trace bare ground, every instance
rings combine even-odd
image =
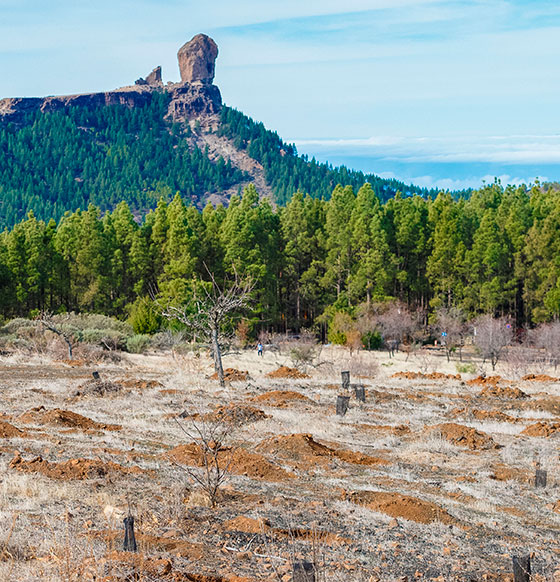
[[[75,366],[43,359],[4,358],[0,365],[0,456],[0,580],[93,581],[155,580],[213,582],[290,581],[293,560],[315,560],[320,568],[319,581],[468,580],[513,580],[511,556],[533,553],[533,580],[559,580],[560,480],[558,457],[560,385],[553,370],[527,370],[550,375],[533,379],[499,364],[495,380],[471,382],[485,366],[473,359],[475,373],[457,375],[457,362],[432,349],[389,358],[385,352],[354,354],[331,348],[322,351],[320,366],[307,368],[308,378],[270,377],[270,373],[292,363],[270,350],[260,359],[253,350],[226,355],[225,366],[249,373],[246,378],[221,388],[212,376],[210,358],[159,354],[126,357],[119,365]],[[204,422],[229,418],[235,425],[226,454],[230,456],[230,475],[215,508],[208,507],[207,498],[196,488],[183,466],[200,467],[200,453],[181,430],[189,415]],[[346,416],[336,417],[335,405],[343,369],[352,369],[352,381],[366,386],[366,403],[360,403],[352,395]],[[135,519],[139,553],[122,552],[124,515],[130,510]],[[88,390],[94,369],[111,391]],[[547,470],[547,488],[534,488],[535,468]],[[490,384],[504,390],[485,390]]]

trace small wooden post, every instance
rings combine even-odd
[[[346,413],[349,405],[350,397],[348,396],[338,395],[337,397],[336,408],[336,414],[340,416],[344,416]]]
[[[348,371],[343,371],[341,372],[342,382],[342,388],[346,390],[348,390],[350,385],[350,372]]]
[[[98,380],[100,379],[100,375],[98,371],[93,371],[92,374],[94,380]]]
[[[537,468],[535,472],[535,487],[538,488],[546,488],[547,484],[547,471],[545,470],[539,469]]]
[[[365,403],[366,399],[365,388],[363,385],[359,384],[355,385],[354,386],[354,390],[355,396],[357,400],[363,403]]]
[[[137,552],[137,546],[134,533],[134,519],[132,515],[128,515],[123,521],[125,529],[125,535],[123,547],[124,551]]]
[[[300,562],[294,562],[293,567],[293,571],[292,582],[316,582],[316,569],[314,564],[306,561]]]
[[[513,561],[513,566],[514,582],[530,582],[531,575],[530,554],[525,556],[513,556],[512,563]]]

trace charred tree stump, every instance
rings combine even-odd
[[[357,400],[363,403],[365,403],[366,399],[365,388],[363,385],[357,384],[358,385],[354,385],[354,393]]]
[[[538,488],[546,488],[547,484],[547,471],[545,470],[540,469],[536,469],[535,474],[535,487]]]
[[[344,416],[348,410],[350,398],[351,397],[347,396],[338,395],[337,397],[336,408],[336,414],[340,416]]]
[[[132,515],[130,515],[123,520],[125,531],[125,535],[123,547],[124,551],[137,552],[137,546],[134,531],[134,519]]]
[[[348,371],[342,371],[341,373],[342,383],[342,387],[344,390],[348,390],[350,385],[350,372]]]
[[[296,562],[293,565],[293,571],[292,582],[316,582],[316,569],[314,564],[306,561]]]
[[[513,566],[514,582],[530,582],[531,575],[530,554],[525,556],[513,556],[512,563],[513,561]]]

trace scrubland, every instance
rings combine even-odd
[[[530,370],[499,362],[495,373],[466,349],[462,372],[437,349],[424,347],[412,353],[354,352],[328,346],[303,373],[279,367],[293,365],[285,355],[266,349],[262,359],[252,350],[230,352],[223,363],[234,370],[224,388],[211,378],[212,364],[207,354],[179,353],[125,354],[111,362],[62,361],[43,356],[4,355],[0,362],[0,580],[121,581],[127,580],[216,582],[291,581],[293,562],[304,560],[316,563],[318,581],[469,580],[512,581],[512,556],[532,554],[533,580],[557,580],[560,522],[558,443],[560,432],[560,382],[551,369]],[[202,448],[187,435],[210,426],[224,427],[223,455],[226,479],[217,492],[215,505],[192,475],[205,477]],[[351,371],[351,383],[365,385],[366,401],[360,403],[349,389],[350,406],[345,416],[335,415],[342,370]],[[123,517],[133,515],[138,552],[123,552]],[[547,471],[547,487],[535,487],[535,470]]]

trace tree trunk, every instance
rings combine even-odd
[[[218,334],[218,329],[217,327],[211,330],[212,350],[214,362],[214,368],[219,380],[220,386],[224,387],[225,385],[223,368],[221,355],[221,351],[219,343]]]

